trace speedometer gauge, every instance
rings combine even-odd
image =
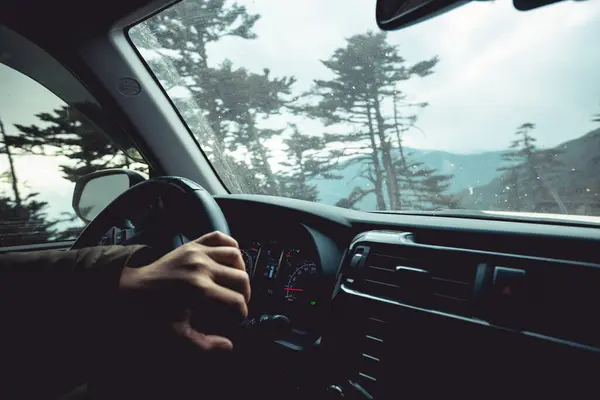
[[[282,312],[290,318],[295,328],[304,331],[310,331],[318,321],[321,309],[318,304],[322,301],[322,293],[321,270],[316,251],[309,249],[296,247],[284,250],[281,258],[278,281],[283,293],[279,295],[282,302]]]
[[[286,301],[293,302],[299,301],[306,302],[312,301],[311,297],[314,293],[315,280],[317,279],[317,267],[315,263],[311,262],[307,262],[296,267],[289,277],[286,285],[284,288]]]

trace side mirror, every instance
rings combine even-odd
[[[76,183],[72,202],[72,206],[77,216],[85,222],[89,223],[109,204],[121,194],[131,187],[145,180],[144,176],[135,171],[120,169],[111,169],[94,172],[78,179]]]

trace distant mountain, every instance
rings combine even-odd
[[[440,173],[453,175],[452,183],[449,192],[458,193],[472,187],[483,185],[495,178],[498,174],[496,170],[501,162],[501,151],[487,152],[472,154],[459,154],[441,151],[406,148],[406,152],[411,155],[412,161],[425,163],[428,167],[437,169]],[[357,177],[361,169],[361,165],[353,164],[338,172],[342,179],[315,179],[311,182],[316,185],[319,191],[320,202],[328,204],[334,204],[339,200],[347,196],[357,186],[365,188],[370,187],[370,182],[363,178]],[[375,195],[368,195],[356,206],[359,208],[373,211],[376,207]]]
[[[501,163],[501,159],[502,151],[485,152],[472,154],[459,154],[442,151],[434,151],[412,150],[416,161],[424,162],[428,167],[437,169],[440,173],[453,175],[452,184],[448,192],[455,193],[472,187],[482,185],[488,182],[498,175],[497,169]]]
[[[461,154],[439,151],[416,149],[406,149],[415,162],[424,162],[428,167],[437,169],[439,173],[454,175],[448,192],[459,195],[459,208],[485,210],[507,210],[506,195],[506,185],[497,169],[504,164],[501,158],[503,151],[495,151],[470,154]],[[562,164],[551,184],[569,214],[600,215],[600,128],[579,137],[556,146],[561,152],[557,158]],[[333,204],[345,197],[356,187],[368,188],[370,184],[366,179],[358,177],[362,166],[355,164],[347,167],[338,173],[343,179],[335,180],[317,178],[311,182],[317,185],[321,203]],[[549,198],[538,201],[536,205],[529,201],[526,195],[528,188],[523,188],[524,194],[520,211],[552,212],[563,213],[554,199]],[[368,195],[356,206],[371,211],[376,208],[375,195]]]
[[[557,146],[561,153],[557,158],[562,164],[556,178],[552,179],[552,187],[558,194],[568,213],[588,215],[600,215],[600,128],[573,140],[568,141]],[[497,176],[488,183],[462,192],[459,204],[462,208],[492,210],[506,210],[506,188],[501,176]],[[525,198],[519,211],[531,211],[563,213],[553,199],[545,199],[538,209],[534,211],[534,205]],[[527,193],[527,188],[523,188],[524,192]]]

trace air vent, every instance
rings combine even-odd
[[[373,316],[366,319],[364,334],[359,340],[356,347],[358,351],[358,357],[354,376],[349,380],[371,396],[377,398],[383,387],[385,347],[384,348],[386,325],[386,321],[380,317]]]
[[[355,273],[352,282],[352,286],[359,290],[374,296],[390,299],[455,314],[469,315],[469,305],[472,295],[476,272],[476,265],[462,265],[458,263],[446,264],[442,261],[434,263],[371,251],[360,270]]]

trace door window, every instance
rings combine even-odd
[[[0,163],[0,247],[46,243],[52,241],[73,240],[84,227],[84,223],[76,217],[71,204],[75,181],[82,175],[108,168],[127,168],[147,173],[147,165],[131,159],[85,116],[87,107],[99,107],[91,104],[69,105],[36,81],[0,62]]]

